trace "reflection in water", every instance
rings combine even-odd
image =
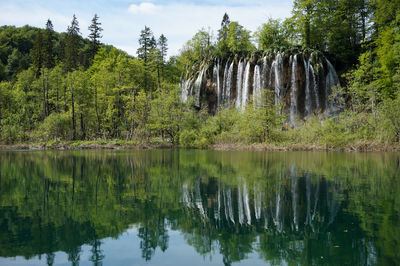
[[[399,264],[400,210],[400,169],[399,154],[385,154],[306,153],[302,152],[279,153],[253,152],[167,151],[86,151],[64,152],[14,152],[0,153],[0,256],[4,258],[22,256],[32,262],[36,256],[44,257],[47,264],[52,266],[59,258],[60,251],[66,253],[66,258],[73,266],[82,261],[98,265],[110,258],[125,255],[104,249],[104,245],[111,242],[110,237],[119,240],[134,227],[136,234],[131,247],[139,247],[142,260],[153,260],[157,254],[179,265],[180,259],[168,251],[177,245],[191,246],[199,255],[210,258],[204,264],[212,261],[229,265],[234,262],[245,262],[247,258],[273,264],[379,264],[388,265]],[[171,242],[170,232],[183,234],[182,243]]]

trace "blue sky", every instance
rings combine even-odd
[[[156,38],[163,33],[168,39],[169,49],[169,55],[176,55],[183,44],[187,41],[201,28],[209,29],[215,33],[219,27],[223,14],[227,11],[232,21],[237,21],[247,29],[254,31],[269,18],[284,18],[290,16],[292,5],[292,0],[273,0],[269,1],[251,0],[240,1],[236,0],[218,0],[214,1],[208,0],[203,1],[197,0],[186,1],[182,0],[169,1],[165,0],[145,0],[141,1],[129,0],[116,0],[112,1],[102,0],[66,0],[62,1],[52,0],[0,0],[0,25],[13,25],[20,26],[28,24],[42,28],[49,17],[52,21],[56,31],[64,32],[71,21],[73,13],[77,16],[83,37],[88,35],[87,29],[94,14],[98,14],[104,30],[102,41],[113,45],[135,56],[138,45],[138,37],[145,24],[151,28]]]

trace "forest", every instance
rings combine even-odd
[[[166,144],[180,147],[203,148],[226,144],[239,145],[265,144],[273,146],[370,149],[368,147],[390,147],[400,142],[400,0],[338,0],[334,1],[306,0],[294,0],[292,16],[283,20],[269,18],[253,33],[225,14],[218,29],[200,29],[182,48],[177,56],[168,56],[168,36],[155,36],[147,25],[141,32],[136,56],[132,56],[112,46],[101,43],[102,34],[101,19],[95,14],[89,27],[90,34],[85,37],[81,35],[77,17],[73,15],[70,26],[62,33],[55,32],[51,20],[44,21],[44,28],[0,26],[0,143],[6,144],[29,143],[43,143],[48,146],[62,142],[75,143],[112,143],[134,145],[144,143],[152,145]],[[182,102],[181,78],[187,73],[216,58],[223,60],[241,55],[264,54],[269,51],[297,51],[305,53],[317,51],[330,59],[338,74],[341,86],[334,92],[340,100],[341,112],[331,116],[313,115],[293,127],[287,125],[288,116],[277,111],[279,107],[271,101],[271,91],[264,91],[262,95],[263,104],[256,107],[251,103],[242,111],[234,107],[222,107],[211,113],[207,107],[198,108],[192,99]]]

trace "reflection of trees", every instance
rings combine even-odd
[[[255,252],[272,264],[322,264],[331,259],[348,264],[398,264],[400,260],[398,252],[400,191],[398,178],[399,168],[397,157],[355,155],[280,153],[225,153],[197,151],[168,151],[102,152],[86,152],[6,153],[0,155],[0,256],[22,255],[28,258],[40,254],[45,254],[48,265],[54,264],[54,251],[65,251],[72,263],[79,263],[81,246],[85,244],[92,246],[90,260],[98,266],[106,256],[101,249],[101,239],[109,236],[116,237],[133,224],[137,224],[143,258],[149,261],[158,249],[165,251],[169,246],[168,228],[182,232],[188,244],[192,245],[198,253],[205,256],[219,251],[226,265],[245,259],[249,253]]]

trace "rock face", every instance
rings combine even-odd
[[[235,58],[231,60],[221,61],[217,58],[211,65],[203,65],[195,74],[185,78],[181,81],[182,99],[185,103],[189,97],[193,97],[195,106],[199,108],[207,106],[210,113],[215,113],[217,109],[232,105],[243,111],[247,104],[252,102],[259,105],[266,101],[261,96],[266,89],[272,91],[273,102],[279,106],[282,113],[288,114],[289,122],[294,126],[299,119],[306,119],[313,114],[324,114],[328,115],[340,111],[331,95],[335,87],[340,86],[338,77],[333,66],[322,54],[317,52],[309,54],[302,53],[294,54],[287,54],[278,52],[264,56],[253,55],[249,58]]]

